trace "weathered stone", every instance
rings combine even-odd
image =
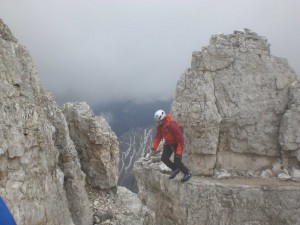
[[[103,224],[163,225],[174,224],[248,224],[265,225],[300,224],[300,191],[298,183],[287,180],[299,180],[299,164],[300,158],[298,120],[300,97],[299,83],[294,73],[285,60],[271,55],[267,40],[248,29],[229,35],[216,35],[211,38],[209,47],[202,48],[202,52],[194,52],[191,67],[181,76],[172,108],[172,115],[183,125],[186,144],[183,159],[193,173],[192,177],[185,185],[180,182],[181,174],[171,181],[167,174],[161,173],[160,155],[151,156],[149,160],[136,162],[134,171],[137,177],[140,201],[136,195],[123,188],[117,188],[116,199],[107,194],[107,203],[100,198],[91,199],[91,205],[96,212],[103,208]],[[117,179],[117,144],[115,136],[104,119],[100,117],[95,117],[89,107],[84,103],[68,103],[63,108],[69,123],[70,132],[64,115],[51,96],[43,89],[38,80],[37,71],[27,50],[17,42],[7,27],[0,19],[0,119],[0,194],[6,202],[19,225],[35,225],[39,224],[52,225],[90,225],[93,221],[85,187],[85,175],[82,171],[78,157],[91,185],[102,188],[115,188]],[[218,179],[200,177],[196,174],[212,175],[214,171]],[[257,177],[272,177],[274,173],[278,178],[262,179]],[[95,216],[95,223],[101,222],[99,216]],[[237,174],[247,174],[239,178]]]
[[[212,36],[209,47],[203,47],[201,52],[194,52],[191,67],[181,77],[177,84],[176,93],[172,106],[171,115],[184,127],[185,145],[183,160],[194,176],[186,183],[180,183],[181,176],[177,175],[175,179],[170,180],[168,176],[160,171],[159,164],[153,161],[152,157],[146,161],[141,160],[135,163],[134,171],[137,179],[140,199],[151,209],[155,212],[157,224],[171,225],[176,224],[210,224],[214,225],[225,224],[250,224],[263,225],[300,224],[300,217],[299,213],[300,205],[300,191],[298,183],[290,181],[289,171],[292,167],[299,169],[300,150],[298,146],[299,131],[298,116],[300,97],[296,75],[285,59],[272,56],[266,39],[245,28],[245,31],[237,31],[233,34]],[[210,178],[201,177],[196,175],[214,175]]]
[[[99,223],[110,222],[109,224],[113,224],[118,225],[118,224],[147,225],[157,225],[155,222],[155,215],[153,211],[144,206],[140,200],[137,195],[123,187],[118,187],[113,189],[101,190],[88,186],[89,190],[90,198],[93,203],[94,216],[99,218]]]
[[[21,156],[23,155],[25,151],[23,147],[19,145],[10,145],[7,149],[9,157],[9,158],[13,158],[16,157]]]
[[[294,182],[282,181],[272,178],[268,179],[254,178],[246,178],[238,177],[219,180],[197,176],[193,176],[187,183],[183,184],[180,182],[181,176],[179,175],[171,181],[168,175],[160,172],[157,164],[149,164],[142,160],[135,163],[134,171],[138,182],[139,192],[139,197],[149,208],[155,212],[156,218],[156,224],[170,225],[179,224],[189,225],[202,224],[210,224],[214,225],[225,224],[239,225],[244,224],[271,225],[291,225],[300,223],[300,214],[298,213],[300,208],[300,189],[298,184]]]
[[[1,138],[2,148],[6,148],[0,159],[1,171],[5,171],[7,177],[4,182],[0,181],[0,194],[7,203],[13,214],[18,224],[46,224],[46,213],[50,216],[47,224],[72,224],[67,202],[63,188],[52,174],[56,168],[58,152],[54,147],[51,138],[52,133],[47,127],[47,123],[34,123],[32,113],[25,117],[25,112],[30,110],[34,111],[41,117],[45,117],[43,110],[40,106],[39,99],[42,94],[38,89],[39,84],[36,75],[36,70],[30,69],[34,67],[32,61],[26,54],[21,53],[25,51],[22,46],[8,41],[4,39],[0,39],[0,49],[1,59],[0,63],[1,73],[0,77],[1,103],[0,115],[2,123],[1,129],[3,134]],[[27,165],[23,165],[18,162],[24,157],[22,157],[25,152],[32,155]],[[18,170],[24,170],[26,175],[19,181],[15,175]],[[26,126],[31,130],[31,134],[25,136],[22,132]],[[26,150],[20,151],[15,151],[16,146],[26,148]],[[34,154],[33,148],[37,146],[39,150],[39,154]],[[38,98],[34,101],[34,97]]]
[[[159,164],[159,168],[162,173],[170,173],[172,170],[163,163],[162,162]]]
[[[118,173],[117,167],[118,161],[118,156],[119,152],[117,138],[104,118],[100,116],[95,116],[90,108],[86,103],[82,102],[83,103],[67,103],[62,106],[62,109],[67,120],[70,131],[70,136],[74,142],[78,153],[83,171],[86,173],[88,183],[95,187],[103,189],[107,189],[115,187],[117,185]]]
[[[179,121],[184,127],[185,143],[185,161],[194,174],[212,175],[214,167],[235,170],[247,170],[251,169],[258,170],[270,165],[282,155],[278,140],[279,128],[282,116],[288,105],[288,89],[297,79],[294,72],[285,59],[272,56],[266,39],[247,29],[245,31],[227,35],[216,35],[212,36],[209,47],[203,47],[202,52],[194,52],[191,67],[181,77],[177,84],[176,93],[172,107],[171,113],[174,119]],[[200,158],[208,155],[211,163],[194,163],[195,159]]]
[[[231,177],[231,174],[227,171],[223,169],[219,172],[216,172],[215,175],[217,179],[226,179]]]
[[[77,152],[74,145],[73,141],[70,139],[68,127],[66,120],[62,112],[51,96],[49,94],[45,94],[43,97],[44,110],[51,125],[50,127],[53,134],[52,137],[55,145],[58,149],[60,153],[59,158],[59,165],[64,175],[64,187],[66,191],[66,194],[70,211],[72,216],[73,222],[76,224],[91,224],[93,219],[91,209],[88,207],[89,203],[88,197],[85,188],[86,183],[85,179],[85,175],[82,171]],[[61,175],[59,175],[60,181],[61,179]]]
[[[283,172],[281,173],[279,173],[277,177],[281,180],[289,180],[293,178],[290,176],[290,175]]]
[[[296,181],[300,181],[300,170],[293,167],[291,170],[291,172],[292,180]]]
[[[76,154],[69,153],[70,158],[66,160],[64,151],[71,151],[71,143],[61,142],[52,137],[58,136],[67,138],[67,125],[64,117],[59,117],[59,108],[55,113],[53,109],[58,108],[55,102],[49,99],[48,94],[40,84],[37,70],[27,50],[16,41],[5,24],[0,19],[0,103],[0,116],[1,120],[0,131],[0,143],[1,147],[0,162],[0,194],[7,204],[13,215],[18,225],[33,225],[37,224],[54,225],[64,224],[68,225],[91,224],[92,220],[91,212],[88,206],[88,201],[84,186],[85,186],[84,175],[80,169],[80,165]],[[63,128],[55,127],[59,123]],[[57,146],[56,144],[64,144],[64,146]]]
[[[112,219],[113,217],[113,216],[112,212],[106,211],[98,211],[96,214],[99,219],[99,222],[101,222],[105,221],[109,219]]]
[[[300,157],[298,153],[296,152],[300,151],[300,133],[299,129],[300,123],[300,83],[295,83],[290,87],[289,92],[289,102],[288,109],[284,114],[281,121],[279,133],[279,142],[281,146],[283,151],[292,152],[297,155],[296,156],[299,162],[300,161]]]
[[[269,178],[274,177],[274,172],[273,174],[272,170],[268,169],[263,171],[262,170],[261,177],[264,178]]]
[[[155,216],[154,211],[151,210],[144,206],[138,196],[127,189],[122,187],[118,187],[118,201],[128,209],[128,212],[126,216],[123,216],[117,215],[120,224],[143,225],[141,224],[150,225],[157,225],[156,221],[155,220]]]
[[[1,19],[0,20],[0,38],[4,40],[17,43],[17,39],[15,38],[6,24],[5,25]]]
[[[0,21],[0,103],[0,116],[1,120],[0,129],[0,194],[7,204],[13,215],[18,225],[35,225],[39,224],[48,225],[93,225],[93,218],[91,210],[98,212],[100,208],[107,212],[112,210],[113,214],[107,213],[102,216],[102,220],[109,218],[105,223],[114,224],[134,224],[155,225],[154,213],[143,206],[135,194],[121,191],[116,201],[108,195],[109,203],[91,198],[91,205],[88,198],[86,189],[91,187],[84,182],[86,177],[82,170],[75,146],[70,137],[68,126],[65,116],[52,97],[40,84],[37,71],[27,50],[14,39],[8,28]],[[117,170],[118,148],[115,136],[104,119],[99,117],[95,117],[87,104],[79,104],[77,109],[73,108],[74,104],[69,103],[72,107],[68,108],[68,113],[74,113],[73,119],[78,117],[78,131],[71,129],[72,136],[77,144],[87,144],[80,149],[85,152],[79,156],[91,154],[87,165],[92,167],[88,172],[88,178],[95,182],[106,180],[102,183],[105,188],[115,187],[117,179]],[[94,171],[106,176],[94,176]],[[95,216],[96,222],[100,222],[100,218]],[[100,194],[101,190],[97,189],[96,195]],[[93,204],[97,205],[96,211]],[[124,208],[128,214],[124,214]]]

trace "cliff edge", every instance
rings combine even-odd
[[[160,156],[155,156],[147,161],[140,160],[135,163],[134,171],[138,184],[139,196],[143,203],[155,212],[157,225],[193,225],[197,224],[264,225],[300,224],[299,209],[300,190],[299,186],[300,170],[300,140],[299,121],[300,97],[299,80],[295,73],[288,63],[286,59],[272,56],[270,52],[270,45],[265,38],[248,29],[242,31],[235,31],[231,34],[212,35],[208,46],[199,51],[193,52],[191,66],[181,76],[177,84],[176,91],[171,111],[172,117],[184,127],[185,147],[183,155],[183,160],[194,176],[185,184],[180,183],[181,174],[173,180],[168,179],[168,171],[160,161]]]
[[[96,117],[86,103],[66,103],[62,108],[58,106],[51,94],[44,89],[40,83],[37,69],[28,51],[24,46],[20,45],[7,26],[0,19],[0,176],[0,194],[14,217],[18,225],[74,225],[111,224],[134,224],[155,225],[154,213],[141,204],[137,196],[126,189],[121,187],[117,187],[118,171],[117,163],[119,150],[116,137],[103,117]]]

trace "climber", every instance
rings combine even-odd
[[[158,147],[158,146],[162,139],[165,139],[165,143],[163,148],[163,152],[161,158],[162,162],[164,162],[172,171],[172,172],[169,178],[171,179],[175,178],[180,171],[184,173],[184,175],[181,180],[181,182],[187,182],[191,177],[191,173],[183,163],[182,160],[182,153],[184,146],[184,139],[182,131],[179,126],[174,120],[173,122],[170,114],[166,114],[163,110],[157,110],[154,115],[154,119],[157,124],[157,131],[150,151],[150,155],[153,155]],[[173,152],[174,154],[174,163],[169,159]]]
[[[16,225],[16,223],[12,215],[7,207],[5,203],[1,197],[0,195],[0,225]]]

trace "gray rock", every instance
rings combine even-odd
[[[171,225],[176,224],[250,224],[265,225],[300,224],[299,204],[300,192],[298,183],[290,181],[291,177],[288,171],[292,167],[299,169],[300,148],[298,150],[299,128],[298,117],[299,111],[300,93],[297,82],[298,78],[285,59],[270,55],[270,46],[265,38],[260,36],[248,29],[227,35],[213,35],[208,46],[197,52],[193,52],[191,67],[184,72],[177,84],[175,97],[172,106],[171,115],[184,127],[185,145],[183,160],[194,176],[186,183],[182,184],[179,176],[172,180],[159,170],[159,164],[152,161],[139,161],[135,163],[134,172],[138,183],[139,197],[146,206],[155,212],[157,224]],[[214,177],[201,177],[196,175],[214,175]],[[214,179],[218,177],[228,179]]]
[[[279,137],[278,139],[282,149],[282,154],[284,159],[285,166],[288,167],[294,166],[298,166],[298,162],[300,161],[300,133],[299,129],[300,123],[300,83],[295,81],[289,90],[289,101],[288,108],[285,112],[283,116],[280,124]]]
[[[68,128],[64,117],[56,104],[40,83],[37,70],[26,48],[20,45],[10,32],[6,25],[0,19],[0,100],[1,104],[0,113],[1,122],[0,129],[0,144],[1,148],[0,161],[0,194],[10,209],[18,225],[33,225],[37,224],[54,225],[66,224],[67,225],[92,224],[92,215],[88,205],[88,199],[85,190],[85,177],[81,170],[75,149],[68,137]]]
[[[159,155],[135,163],[134,172],[138,182],[139,196],[119,186],[117,196],[112,200],[110,195],[103,199],[93,192],[91,204],[87,196],[85,179],[94,188],[112,189],[116,188],[117,176],[118,144],[115,136],[105,120],[101,117],[96,117],[86,103],[68,103],[63,106],[63,111],[58,107],[53,98],[40,84],[37,70],[27,50],[17,42],[5,24],[0,19],[0,100],[1,104],[0,113],[1,122],[0,127],[0,193],[7,204],[19,225],[35,225],[39,224],[52,225],[88,225],[93,223],[91,208],[101,214],[94,215],[95,223],[110,224],[154,225],[163,224],[252,224],[263,225],[300,224],[299,206],[300,191],[298,183],[288,181],[298,179],[300,155],[299,127],[300,91],[298,79],[286,60],[271,55],[267,40],[248,29],[227,35],[222,34],[212,36],[209,46],[193,54],[191,67],[181,77],[178,83],[171,113],[175,119],[184,127],[185,147],[183,159],[194,175],[187,183],[182,184],[179,176],[172,180],[165,174],[160,171],[161,164]],[[277,178],[263,178],[258,178],[258,174],[276,174]],[[221,180],[196,175],[213,175],[213,171]],[[247,174],[238,178],[237,174]]]
[[[298,213],[300,208],[300,191],[299,184],[295,182],[281,181],[277,179],[245,178],[239,177],[219,180],[206,177],[193,176],[187,183],[183,184],[180,181],[181,177],[179,176],[172,180],[165,174],[160,172],[157,164],[149,164],[141,160],[135,163],[134,171],[138,182],[139,191],[138,195],[141,200],[147,207],[155,212],[156,218],[156,224],[170,225],[179,224],[191,225],[200,224],[211,224],[215,225],[224,224],[246,224],[269,225],[292,225],[300,223],[300,214]]]
[[[117,138],[104,118],[99,116],[95,116],[89,106],[84,102],[80,103],[67,103],[62,106],[62,110],[67,120],[70,131],[70,136],[74,142],[78,153],[83,171],[86,173],[88,183],[94,187],[105,189],[113,188],[117,185],[118,173],[118,167],[117,167],[119,155],[119,151]]]
[[[60,224],[58,223],[72,224],[72,220],[68,208],[67,200],[63,188],[54,175],[57,168],[57,162],[58,151],[51,141],[52,132],[47,128],[48,122],[42,123],[42,121],[36,123],[35,116],[46,117],[39,101],[41,97],[42,93],[40,89],[35,68],[30,58],[23,47],[15,43],[10,42],[8,38],[0,38],[0,52],[1,56],[0,67],[1,110],[0,114],[1,120],[1,146],[4,153],[0,157],[1,174],[5,174],[6,178],[1,177],[0,186],[0,191],[1,195],[5,200],[13,213],[18,224],[42,224],[46,223],[46,214],[52,215],[52,219],[49,218],[48,224]],[[24,128],[29,128],[29,133],[23,134]],[[29,163],[23,164],[25,155],[29,156],[25,159]],[[59,200],[55,201],[54,196]],[[23,219],[25,214],[28,215]],[[37,100],[33,100],[36,96]]]
[[[154,211],[151,210],[142,204],[141,200],[138,197],[138,196],[127,189],[122,187],[118,187],[118,200],[120,204],[124,206],[127,210],[122,214],[124,215],[117,215],[119,223],[121,224],[142,225],[157,225],[156,221],[155,220],[155,216]]]
[[[99,210],[101,211],[97,211],[95,215],[96,215],[97,218],[98,216],[99,221],[96,222],[98,223],[103,222],[107,220],[109,220],[113,218],[113,216],[112,212],[108,211]]]
[[[4,23],[0,18],[0,38],[7,41],[17,43],[17,39],[15,38],[6,24],[4,24]]]
[[[274,174],[272,170],[271,169],[267,169],[267,170],[262,171],[261,176],[263,178],[269,178],[274,177]]]
[[[291,170],[291,172],[292,180],[296,181],[300,181],[300,170],[293,167]]]
[[[277,177],[279,178],[277,179],[284,180],[289,180],[293,178],[288,174],[283,172],[281,173],[279,173]]]
[[[289,103],[288,91],[290,86],[297,80],[296,75],[285,59],[272,56],[266,39],[246,29],[245,31],[227,35],[222,34],[212,36],[209,46],[202,48],[202,52],[193,52],[191,67],[181,77],[177,84],[175,97],[172,106],[171,115],[183,125],[185,138],[185,149],[184,158],[186,163],[194,174],[212,175],[214,167],[237,171],[248,170],[259,170],[269,166],[281,156],[281,150],[278,140],[278,136],[281,119]]]

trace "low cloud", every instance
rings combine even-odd
[[[300,45],[298,39],[300,32],[296,25],[300,19],[300,3],[295,0],[263,0],[243,1],[237,0],[223,1],[219,0],[207,1],[190,0],[185,2],[177,0],[151,1],[130,0],[126,1],[116,0],[107,1],[99,0],[50,0],[38,1],[34,0],[22,1],[0,0],[0,14],[2,19],[10,28],[21,44],[27,46],[39,69],[42,82],[47,89],[52,92],[60,104],[69,101],[87,101],[90,105],[131,99],[138,101],[153,99],[168,99],[174,95],[177,81],[182,73],[190,66],[192,51],[201,51],[201,47],[208,46],[211,35],[219,33],[229,34],[238,29],[249,28],[260,35],[265,36],[271,44],[271,50],[273,55],[286,58],[299,75],[300,67],[297,62],[299,57]]]

